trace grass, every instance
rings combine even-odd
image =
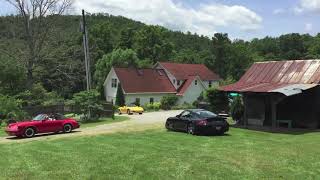
[[[97,120],[93,121],[82,122],[81,124],[81,128],[94,127],[98,126],[99,125],[108,124],[112,123],[125,121],[130,119],[129,117],[123,116],[115,116],[115,119],[109,118],[101,118]]]
[[[297,135],[283,134],[276,134],[231,128],[229,134],[225,136],[203,137],[174,132],[168,132],[163,129],[141,132],[112,134],[87,137],[68,138],[57,140],[34,141],[23,143],[0,144],[0,152],[2,156],[0,160],[1,178],[14,179],[140,179],[320,179],[320,166],[319,145],[320,133],[310,133]]]
[[[81,124],[81,128],[95,127],[99,125],[115,123],[116,122],[120,122],[125,121],[130,119],[129,117],[123,116],[115,116],[115,119],[103,117],[99,119],[94,121],[82,122]],[[3,137],[8,135],[4,132],[6,126],[4,122],[0,127],[0,137]]]

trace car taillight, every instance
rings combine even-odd
[[[199,120],[198,122],[197,120],[197,125],[202,125],[203,126],[207,125],[207,120]]]

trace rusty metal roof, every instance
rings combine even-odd
[[[293,60],[291,61],[274,61],[258,62],[253,64],[241,78],[239,81],[233,84],[222,87],[221,86],[221,90],[231,92],[276,92],[281,93],[285,95],[291,95],[296,94],[301,91],[314,87],[320,83],[320,60]]]

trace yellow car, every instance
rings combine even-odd
[[[123,106],[118,108],[119,114],[121,114],[126,113],[130,115],[134,113],[138,113],[141,114],[145,111],[144,110],[142,107],[138,106],[135,105],[135,104],[131,104],[127,106]]]

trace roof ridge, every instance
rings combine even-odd
[[[306,60],[300,59],[302,60],[273,60],[269,61],[267,60],[258,62],[254,62],[254,64],[271,63],[269,62],[290,62],[305,61],[319,61],[320,59],[304,59]]]

